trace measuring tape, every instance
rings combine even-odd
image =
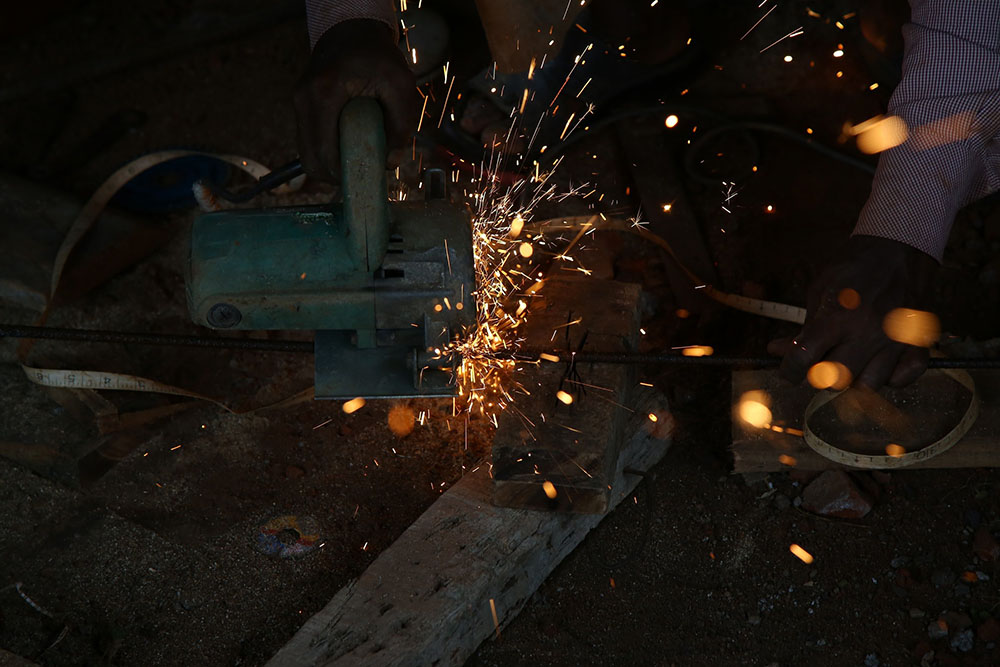
[[[47,318],[67,261],[80,241],[92,227],[107,204],[123,186],[133,178],[153,167],[182,157],[197,156],[214,158],[232,165],[258,179],[270,173],[270,169],[257,161],[237,155],[217,154],[191,150],[165,150],[144,155],[124,165],[107,178],[84,205],[71,225],[56,255],[50,285],[49,302],[36,324],[42,325]],[[135,375],[94,371],[39,368],[22,364],[22,369],[30,381],[41,386],[72,389],[132,391],[173,395],[208,401],[234,414],[244,414],[257,411],[286,407],[313,398],[313,388],[309,388],[277,402],[242,411],[235,410],[222,401],[202,394]],[[27,341],[19,350],[20,359],[25,360],[34,342]],[[274,190],[279,194],[292,191],[295,187],[284,185]]]
[[[971,394],[969,403],[960,421],[943,437],[920,449],[895,456],[887,455],[870,455],[855,453],[838,448],[816,435],[809,425],[810,417],[819,409],[843,393],[827,390],[819,393],[809,402],[804,415],[803,437],[805,441],[814,451],[831,460],[854,468],[877,469],[902,468],[937,456],[951,448],[969,431],[979,416],[980,402],[973,379],[966,371],[952,369],[928,370],[928,374],[936,373],[945,375],[966,388]]]
[[[70,227],[56,255],[50,286],[50,301],[56,292],[66,263],[70,255],[79,242],[96,221],[107,204],[123,186],[133,178],[153,167],[182,157],[197,156],[213,158],[226,162],[248,173],[257,180],[271,171],[258,161],[234,155],[215,154],[191,150],[166,150],[152,153],[142,156],[122,166],[104,181],[85,204]]]
[[[133,391],[149,391],[157,393],[203,398],[200,394],[133,375],[95,371],[59,370],[38,368],[22,365],[22,369],[31,381],[43,386],[78,389]]]
[[[633,233],[663,248],[674,261],[678,267],[695,285],[695,289],[704,293],[711,299],[737,310],[773,319],[804,324],[806,319],[806,309],[786,304],[743,296],[721,291],[707,284],[687,267],[675,253],[671,245],[659,235],[636,223],[599,215],[592,215],[560,217],[537,222],[531,225],[540,229],[549,227],[561,230],[576,230],[580,232],[570,245],[574,245],[586,231],[615,231]]]
[[[244,410],[236,410],[222,401],[209,396],[135,375],[97,371],[73,370],[39,368],[22,365],[22,369],[30,381],[41,386],[70,389],[129,391],[174,395],[211,402],[232,414],[247,414],[255,412],[286,407],[313,399],[314,389],[311,387],[276,402]]]
[[[897,456],[859,454],[841,449],[820,438],[809,426],[809,419],[819,408],[833,400],[842,393],[828,390],[817,394],[807,406],[803,419],[803,438],[812,449],[826,458],[851,467],[873,469],[901,468],[932,458],[951,448],[969,431],[979,416],[980,402],[974,381],[968,373],[961,370],[945,369],[930,372],[943,373],[969,390],[971,394],[969,405],[959,423],[940,439],[918,450]],[[713,300],[738,310],[770,318],[801,324],[805,323],[807,312],[805,308],[723,292],[708,285],[684,265],[665,239],[637,224],[603,218],[595,225],[595,216],[573,216],[565,218],[557,218],[538,223],[538,227],[551,226],[561,229],[606,229],[636,233],[664,249],[676,263],[682,272],[696,285],[695,289],[702,290]]]
[[[737,310],[770,318],[800,324],[804,324],[806,316],[806,309],[786,304],[747,297],[740,295],[722,292],[706,285],[703,289],[709,297],[718,302]]]
[[[186,150],[171,150],[148,154],[130,162],[113,173],[94,193],[73,222],[56,256],[50,288],[50,305],[56,292],[66,263],[74,248],[93,225],[106,205],[129,180],[152,167],[177,158],[191,156],[212,157],[229,163],[259,179],[271,171],[262,164],[240,156],[215,154]],[[963,437],[973,425],[979,414],[979,400],[973,379],[964,371],[942,370],[946,374],[971,392],[970,403],[959,423],[941,439],[919,450],[898,456],[857,454],[840,449],[818,437],[809,426],[809,419],[818,409],[838,396],[840,392],[825,391],[816,395],[807,407],[804,418],[803,438],[810,447],[828,459],[857,468],[899,468],[937,456],[951,447]],[[592,215],[550,219],[536,224],[540,228],[547,226],[584,231],[591,229],[624,231],[635,233],[663,248],[690,279],[713,300],[738,310],[774,319],[803,324],[806,318],[806,309],[785,304],[726,293],[706,284],[683,264],[665,239],[639,225]],[[135,375],[94,371],[37,368],[21,364],[28,380],[41,386],[77,389],[133,391],[174,395],[208,401],[232,413],[240,414],[221,401],[205,395]],[[280,401],[243,412],[280,408],[311,399],[314,390],[310,388]],[[37,323],[43,324],[48,314],[48,305]],[[21,349],[21,358],[25,359],[31,343]],[[278,192],[291,190],[288,186],[282,186]]]

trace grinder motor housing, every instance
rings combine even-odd
[[[269,330],[315,329],[315,397],[339,399],[455,395],[455,386],[446,368],[451,361],[434,353],[473,321],[475,285],[471,225],[467,209],[453,205],[445,198],[445,174],[440,170],[427,170],[423,201],[388,202],[386,180],[384,127],[381,109],[374,99],[358,98],[347,103],[339,119],[343,202],[320,206],[221,211],[200,216],[193,224],[188,281],[188,306],[194,322],[218,329]]]

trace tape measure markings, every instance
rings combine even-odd
[[[254,160],[235,155],[210,153],[191,150],[165,150],[144,155],[119,168],[101,184],[83,206],[67,232],[56,255],[51,278],[49,301],[35,325],[42,325],[48,317],[53,298],[56,293],[67,261],[77,245],[96,222],[107,204],[123,186],[136,176],[155,166],[181,157],[198,156],[214,158],[228,163],[258,179],[271,172],[266,166]],[[239,412],[217,399],[195,392],[135,375],[94,371],[38,368],[22,364],[22,369],[30,381],[41,386],[75,389],[133,391],[174,395],[208,401],[234,414],[241,414],[291,405],[313,397],[313,388],[308,389],[271,404]],[[31,348],[32,341],[26,341],[27,345],[20,347],[19,354],[23,361]],[[292,189],[283,185],[275,191],[287,192]]]
[[[928,373],[939,373],[949,377],[970,391],[970,401],[962,417],[956,425],[941,438],[920,449],[897,456],[860,454],[841,449],[820,438],[810,427],[809,420],[816,411],[843,393],[827,390],[816,394],[807,406],[803,421],[803,438],[810,448],[826,458],[842,464],[858,468],[872,469],[901,468],[937,456],[951,448],[965,436],[975,423],[980,411],[980,402],[973,379],[966,371],[951,369],[930,370]]]
[[[961,420],[942,438],[919,450],[898,456],[859,454],[840,449],[818,437],[809,426],[809,419],[818,409],[838,396],[842,392],[826,391],[817,394],[808,405],[803,420],[803,438],[812,449],[826,458],[842,464],[859,468],[900,468],[934,457],[951,448],[971,429],[979,415],[980,403],[974,380],[967,372],[953,369],[944,369],[940,371],[971,391],[970,402]],[[632,231],[663,248],[677,264],[681,271],[712,299],[738,310],[771,318],[799,324],[805,324],[807,312],[805,308],[723,292],[707,284],[683,264],[667,241],[653,232],[635,225],[626,225],[621,221],[605,220],[606,224],[597,228]],[[539,226],[559,221],[571,228],[575,225],[593,223],[590,216],[576,216],[543,221]]]
[[[187,150],[171,150],[148,154],[130,162],[117,170],[100,186],[86,203],[71,226],[57,253],[51,281],[50,298],[55,295],[67,260],[75,247],[98,218],[108,202],[131,178],[161,163],[186,156],[203,156],[224,160],[258,179],[271,171],[260,163],[239,156],[214,154]],[[804,419],[803,437],[809,446],[826,458],[855,467],[868,468],[899,468],[938,455],[951,447],[963,437],[973,425],[979,413],[979,400],[973,379],[963,371],[942,371],[971,391],[970,403],[960,422],[942,438],[919,450],[896,457],[858,454],[839,449],[818,437],[809,426],[809,417],[840,393],[827,391],[816,395],[807,407]],[[801,324],[806,320],[806,309],[790,305],[723,292],[705,283],[685,266],[665,239],[642,227],[605,219],[605,224],[594,225],[595,216],[589,215],[558,218],[538,222],[539,228],[548,224],[559,224],[570,228],[577,226],[584,230],[591,228],[634,232],[665,249],[681,270],[712,299],[735,309],[775,319]],[[138,376],[94,371],[43,369],[21,365],[29,380],[43,386],[69,388],[148,392],[175,395],[209,401],[234,414],[233,409],[220,401],[204,395]],[[309,399],[312,388],[277,402],[245,412],[281,407]],[[48,306],[38,322],[43,323],[48,313]]]
[[[56,292],[66,263],[72,251],[98,218],[107,204],[122,187],[135,176],[155,166],[181,157],[196,156],[215,158],[233,165],[258,179],[271,171],[259,162],[235,155],[215,154],[191,150],[167,150],[152,153],[142,156],[121,167],[104,181],[85,204],[70,227],[56,255],[50,286],[50,301]]]
[[[30,381],[41,386],[72,389],[84,389],[122,391],[133,391],[173,395],[208,401],[233,414],[243,414],[289,406],[312,398],[315,389],[311,387],[275,402],[244,410],[235,410],[222,401],[200,393],[184,389],[144,377],[127,374],[96,371],[38,368],[22,365],[23,370]]]

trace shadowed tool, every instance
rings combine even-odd
[[[439,369],[450,360],[431,361],[428,351],[442,346],[470,322],[475,311],[471,226],[467,213],[446,200],[444,172],[429,169],[424,183],[425,201],[389,203],[384,168],[386,151],[382,111],[374,99],[355,99],[346,106],[340,118],[343,202],[320,206],[255,210],[231,210],[202,215],[193,225],[188,283],[188,305],[194,322],[218,329],[271,330],[315,329],[315,386],[317,398],[449,396],[455,391],[450,374]]]

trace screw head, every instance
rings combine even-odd
[[[210,308],[206,318],[210,326],[217,328],[231,328],[239,324],[242,318],[242,314],[236,307],[226,303],[217,303]]]

